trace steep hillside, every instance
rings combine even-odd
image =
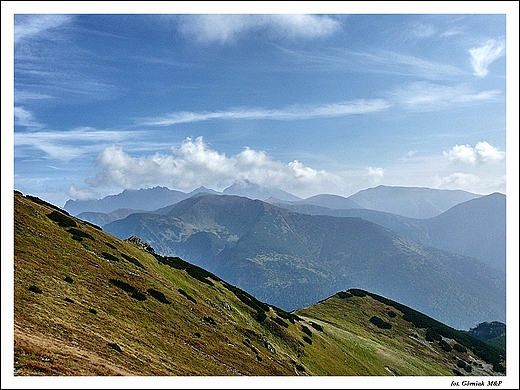
[[[309,305],[348,286],[354,286],[381,294],[416,308],[456,328],[468,329],[478,323],[489,320],[505,321],[505,275],[477,260],[434,249],[402,237],[389,230],[360,218],[341,218],[307,215],[291,212],[257,200],[231,196],[200,196],[190,198],[175,205],[167,215],[136,214],[104,226],[106,231],[122,239],[135,235],[149,243],[161,254],[181,257],[216,274],[263,300],[268,301],[286,310],[290,310]]]
[[[350,290],[294,313],[289,313],[260,301],[216,276],[179,258],[159,256],[150,246],[136,237],[122,241],[42,200],[14,193],[14,376],[54,375],[67,376],[118,375],[141,376],[205,376],[398,375],[503,375],[505,363],[496,349],[483,349],[479,341],[436,322],[435,328],[443,341],[426,329],[432,327],[432,321],[418,322],[411,309],[391,301],[381,301],[368,293]]]
[[[385,227],[403,236],[426,245],[461,255],[473,257],[482,261],[496,269],[505,272],[506,264],[506,195],[495,193],[467,201],[456,205],[436,217],[425,219],[409,218],[394,214],[365,209],[341,209],[327,208],[299,202],[285,203],[278,202],[273,204],[296,212],[314,215],[327,215],[341,217],[359,217]]]

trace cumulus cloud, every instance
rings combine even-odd
[[[218,43],[223,44],[233,42],[244,35],[255,32],[265,32],[272,39],[302,38],[311,39],[330,35],[340,29],[340,22],[328,16],[308,15],[243,15],[239,14],[228,15],[209,14],[211,15],[184,15],[180,20],[179,28],[180,32],[188,36],[193,36],[200,43]]]
[[[505,158],[505,152],[501,151],[487,142],[478,142],[474,148],[467,144],[465,145],[456,145],[450,150],[443,152],[443,155],[449,159],[450,161],[473,165],[500,161]]]
[[[160,117],[140,119],[136,120],[139,125],[154,126],[167,126],[184,123],[197,122],[212,120],[236,120],[240,119],[245,120],[302,120],[323,117],[336,117],[360,114],[365,114],[377,112],[387,109],[392,105],[388,102],[381,99],[376,99],[372,100],[362,100],[310,106],[292,106],[282,109],[269,110],[265,109],[254,109],[238,108],[225,111],[201,112],[190,112],[186,111],[171,113]]]
[[[76,188],[73,184],[68,188],[67,194],[70,198],[80,200],[86,200],[95,199],[96,195],[92,190],[88,189],[80,189]]]
[[[373,184],[379,183],[384,177],[385,171],[383,168],[379,167],[366,167],[365,170],[365,178],[369,179]]]
[[[195,139],[186,138],[179,148],[172,148],[172,155],[157,154],[150,156],[133,157],[127,154],[122,148],[115,146],[107,147],[100,153],[95,162],[100,171],[95,177],[89,179],[88,183],[95,187],[110,186],[118,186],[124,188],[139,188],[160,185],[168,186],[172,188],[189,189],[202,185],[217,188],[229,185],[236,180],[246,180],[267,187],[273,187],[297,189],[311,186],[330,185],[340,181],[338,177],[322,170],[317,170],[303,164],[297,160],[287,163],[273,160],[263,151],[257,151],[247,147],[241,152],[232,156],[217,152],[209,147],[201,136]]]
[[[502,56],[505,52],[505,42],[500,42],[490,39],[483,46],[469,50],[471,57],[471,62],[475,75],[481,78],[487,76],[489,72],[488,67],[489,69],[490,64]]]

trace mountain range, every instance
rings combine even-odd
[[[110,213],[118,209],[130,209],[152,211],[166,207],[200,193],[235,195],[266,201],[270,203],[305,204],[336,209],[368,209],[396,214],[411,218],[429,218],[440,214],[455,205],[482,196],[459,190],[440,190],[427,188],[407,187],[380,186],[363,190],[346,198],[338,195],[322,194],[303,199],[299,198],[280,189],[263,187],[245,180],[241,180],[220,192],[204,187],[200,187],[188,193],[169,189],[165,187],[158,187],[136,190],[125,190],[121,193],[94,200],[68,200],[63,208],[73,215],[77,216],[84,212]]]
[[[347,286],[317,302],[290,312],[260,300],[211,272],[176,257],[160,255],[150,244],[135,236],[122,240],[110,235],[98,226],[79,219],[43,200],[14,191],[14,376],[20,376],[131,376],[134,383],[138,376],[150,377],[167,376],[376,376],[496,376],[505,381],[506,364],[504,351],[436,320],[407,305],[372,292]],[[261,218],[266,210],[287,219],[286,229],[292,226],[290,218],[303,219],[307,217],[260,202],[238,197],[200,196],[185,200],[184,214],[194,216],[203,209],[194,207],[196,203],[232,199],[239,215],[252,205]],[[372,223],[353,218],[336,218],[338,224],[352,224],[383,239],[397,239],[393,234]],[[216,220],[237,232],[248,229],[249,218],[230,218],[237,221],[232,225],[225,215],[216,211],[206,215],[205,223],[209,228]],[[261,231],[251,226],[250,233]]]
[[[161,254],[180,257],[213,273],[246,290],[259,299],[268,301],[286,310],[304,307],[347,287],[365,289],[413,307],[455,328],[466,329],[485,321],[505,321],[505,273],[475,258],[456,254],[422,244],[375,223],[358,217],[337,217],[296,213],[258,200],[235,196],[199,194],[175,204],[162,213],[136,213],[104,225],[104,230],[122,239],[137,236],[149,243]],[[499,195],[485,200],[502,199]]]

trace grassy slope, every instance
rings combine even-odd
[[[454,359],[439,348],[411,338],[424,339],[420,329],[415,329],[400,316],[389,319],[383,316],[389,311],[387,306],[369,297],[344,300],[336,296],[296,312],[302,319],[293,323],[285,318],[286,328],[272,319],[282,320],[272,308],[263,322],[256,321],[256,311],[244,303],[217,277],[211,285],[193,278],[184,271],[159,263],[154,256],[133,243],[117,239],[88,224],[76,219],[77,229],[90,236],[78,241],[63,227],[48,217],[54,209],[15,192],[14,321],[14,353],[15,375],[65,375],[69,376],[90,375],[185,376],[233,375],[453,375]],[[110,283],[110,279],[120,280],[144,292],[151,288],[163,293],[170,304],[161,303],[145,292],[146,300],[135,300],[130,294]],[[392,329],[381,330],[367,320],[374,314],[392,323]],[[119,261],[105,260],[104,252],[116,257]],[[28,290],[33,285],[41,289],[41,294]],[[314,328],[312,323],[323,325],[323,332]]]

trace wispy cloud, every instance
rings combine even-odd
[[[24,40],[32,38],[45,39],[50,39],[51,37],[50,32],[55,29],[62,27],[70,23],[73,17],[68,15],[27,15],[20,14],[15,15],[14,28],[14,41],[15,45]]]
[[[432,110],[463,105],[487,102],[496,98],[500,93],[500,91],[492,90],[477,92],[464,85],[456,85],[454,86],[435,84],[424,82],[416,82],[397,89],[388,93],[388,98],[392,101],[411,109]]]
[[[481,78],[486,77],[489,72],[489,66],[496,60],[505,54],[505,43],[503,42],[497,41],[490,39],[483,46],[469,50],[471,57],[471,62],[475,75]]]
[[[135,132],[129,133],[129,132],[113,130],[101,130],[86,127],[63,131],[48,131],[14,132],[14,139],[15,155],[23,155],[24,148],[29,148],[44,152],[46,158],[64,161],[70,161],[81,156],[91,153],[97,153],[100,149],[100,145],[112,144],[128,138],[138,136]]]
[[[208,15],[187,15],[179,18],[179,30],[185,35],[194,37],[200,43],[215,43],[224,44],[236,41],[242,37],[251,33],[264,33],[272,39],[293,39],[297,38],[312,39],[330,35],[338,31],[341,26],[339,21],[328,16],[310,15],[291,15],[287,14],[271,15],[221,15],[212,14]]]
[[[293,106],[279,110],[237,108],[225,111],[203,112],[191,112],[185,111],[168,114],[160,117],[152,118],[137,119],[138,125],[157,126],[168,126],[183,123],[198,122],[218,119],[223,120],[283,120],[287,121],[311,119],[321,117],[335,117],[359,114],[367,114],[381,111],[391,107],[390,103],[381,99],[373,100],[361,100],[312,106]]]
[[[14,125],[27,128],[31,130],[35,130],[42,129],[44,126],[36,120],[33,114],[25,108],[17,105],[14,109]]]
[[[500,161],[505,158],[505,152],[501,151],[487,142],[478,142],[474,148],[469,145],[455,145],[452,149],[443,152],[443,155],[451,161],[474,165]]]

